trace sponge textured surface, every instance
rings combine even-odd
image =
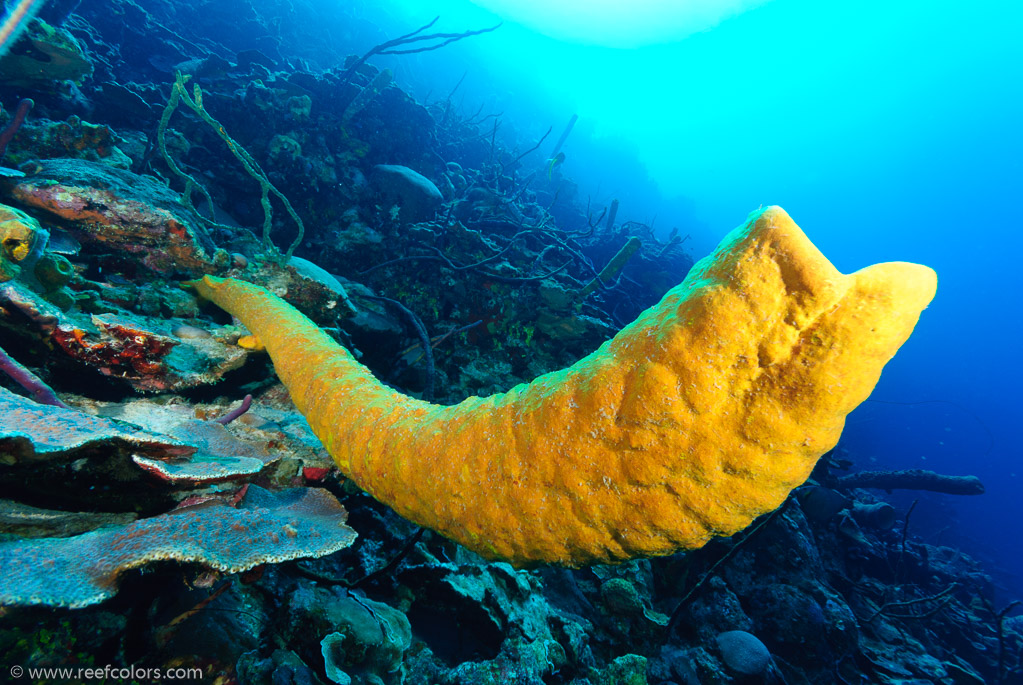
[[[405,517],[453,539],[484,556],[517,564],[554,563],[575,566],[663,554],[704,545],[712,536],[731,535],[782,503],[790,490],[804,482],[819,457],[837,443],[846,415],[870,394],[884,365],[905,341],[936,290],[936,274],[926,267],[905,263],[878,264],[850,275],[840,275],[780,207],[756,212],[692,269],[685,281],[598,350],[572,366],[490,398],[470,398],[455,406],[436,406],[391,391],[297,311],[259,287],[236,280],[207,277],[196,283],[199,293],[238,317],[263,343],[294,400],[341,469],[361,487]]]

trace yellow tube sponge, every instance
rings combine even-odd
[[[259,287],[235,280],[207,277],[195,283],[199,293],[233,314],[263,342],[292,398],[341,469],[362,488],[409,520],[430,528],[491,559],[503,559],[517,565],[553,563],[575,566],[663,554],[704,545],[712,536],[733,534],[781,504],[790,491],[805,481],[818,458],[837,443],[846,415],[870,394],[885,363],[906,340],[936,289],[936,275],[929,268],[904,262],[875,265],[848,276],[839,274],[780,207],[755,212],[661,301],[593,353],[572,366],[488,399],[472,397],[452,407],[430,404],[391,391],[299,312]]]

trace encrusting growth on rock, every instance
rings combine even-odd
[[[194,283],[199,294],[232,313],[265,344],[282,382],[344,474],[407,519],[432,529],[489,558],[524,565],[550,562],[571,566],[618,561],[700,547],[713,536],[733,534],[780,505],[791,490],[805,481],[819,456],[837,444],[847,414],[871,393],[885,364],[905,341],[936,290],[936,275],[927,267],[904,263],[879,264],[849,275],[840,275],[781,208],[770,207],[754,213],[657,304],[590,355],[570,367],[488,398],[472,397],[454,406],[433,405],[390,390],[299,312],[261,288],[237,280],[206,277]]]

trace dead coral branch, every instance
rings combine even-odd
[[[494,31],[503,24],[500,23],[488,28],[456,33],[442,33],[422,34],[422,32],[432,27],[441,17],[437,16],[432,21],[416,30],[394,39],[378,44],[352,63],[343,74],[341,78],[342,82],[348,82],[357,69],[364,64],[367,60],[375,55],[402,55],[437,50],[459,40],[469,37]],[[401,49],[403,46],[425,43],[430,41],[441,41],[433,44]]]
[[[962,495],[977,495],[985,493],[985,489],[980,479],[974,476],[951,476],[920,469],[894,471],[862,471],[841,477],[836,480],[835,485],[841,488],[873,488],[889,491],[895,489],[923,490],[947,494]]]

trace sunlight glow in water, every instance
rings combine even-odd
[[[555,39],[586,44],[622,48],[633,48],[676,41],[698,32],[708,30],[725,20],[769,1],[765,0],[597,0],[473,0],[476,4],[497,14],[507,21],[518,23]]]

